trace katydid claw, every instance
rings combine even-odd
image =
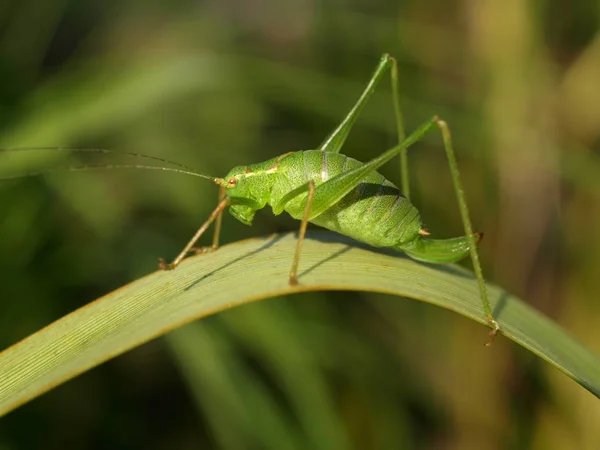
[[[488,319],[488,325],[493,328],[492,329],[489,333],[489,341],[484,346],[488,347],[492,346],[494,341],[500,330],[499,324],[498,323],[494,318],[490,317]]]

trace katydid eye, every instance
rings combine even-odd
[[[236,185],[237,184],[237,180],[234,176],[227,181],[228,186],[232,187]]]

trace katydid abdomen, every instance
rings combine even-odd
[[[348,194],[320,215],[310,220],[310,222],[376,247],[394,247],[402,243],[414,240],[422,226],[420,216],[416,208],[404,197],[396,186],[379,173],[375,171],[363,178],[359,184]],[[363,163],[345,155],[314,150],[296,152],[283,159],[276,169],[280,175],[272,188],[270,205],[276,205],[285,194],[312,180],[318,186],[337,175],[363,165]],[[289,202],[283,209],[296,219],[301,219],[304,208],[302,204],[306,198],[306,194],[301,197]]]
[[[439,240],[426,237],[419,212],[392,182],[375,170],[361,179],[357,185],[340,200],[332,204],[322,213],[310,219],[310,222],[376,247],[393,247],[403,251],[415,259],[436,263],[454,262],[468,255],[470,249],[467,237]],[[362,162],[342,154],[316,150],[297,151],[265,162],[233,169],[225,179],[235,178],[236,187],[227,193],[233,200],[231,211],[235,217],[246,223],[251,223],[255,210],[269,204],[277,215],[284,211],[301,221],[305,209],[308,190],[281,204],[286,195],[305,186],[311,180],[316,188],[334,177],[364,166]],[[253,208],[244,205],[235,206],[238,191],[242,191],[245,198],[254,198],[258,204]]]

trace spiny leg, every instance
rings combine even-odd
[[[474,235],[472,229],[472,225],[468,208],[462,184],[455,154],[453,148],[450,130],[446,122],[436,117],[435,122],[441,132],[445,150],[449,165],[455,191],[459,205],[460,212],[466,236],[469,242],[471,259],[474,270],[478,283],[484,311],[488,324],[493,329],[490,333],[490,341],[485,345],[489,347],[500,330],[498,322],[494,318],[489,302],[486,284],[484,280]]]
[[[230,199],[226,197],[221,200],[216,208],[212,212],[206,221],[197,231],[192,238],[176,258],[170,263],[166,263],[163,258],[159,258],[159,268],[162,270],[171,270],[176,268],[192,249],[197,241],[208,228],[222,213],[230,204]],[[213,242],[214,244],[214,237]]]
[[[398,66],[396,60],[387,54],[384,54],[360,97],[343,120],[324,141],[318,148],[318,150],[336,153],[339,153],[352,127],[358,116],[366,104],[373,94],[376,87],[381,80],[386,71],[391,68],[391,80],[393,95],[393,101],[398,139],[398,143],[404,141],[405,135],[402,114],[400,104],[399,85]],[[407,159],[407,152],[405,147],[400,153],[400,159],[402,182],[402,192],[409,199],[409,183]]]
[[[305,236],[310,213],[315,194],[315,185],[313,181],[309,179],[308,186],[308,193],[297,241],[296,251],[289,276],[289,284],[293,286],[298,285],[297,272],[303,243]]]

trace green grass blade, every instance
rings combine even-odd
[[[481,323],[485,322],[476,282],[471,273],[456,266],[433,266],[416,263],[399,253],[362,247],[350,240],[331,233],[312,232],[304,245],[299,274],[300,285],[292,289],[286,281],[296,243],[294,234],[279,235],[237,242],[223,247],[219,251],[187,259],[176,271],[153,273],[107,295],[61,319],[0,354],[0,416],[57,385],[96,365],[179,326],[197,319],[244,303],[295,292],[323,290],[355,290],[379,292],[418,299],[449,309]],[[515,297],[494,286],[489,286],[490,302],[504,335],[546,360],[594,394],[600,397],[600,359],[571,337],[556,324]],[[483,345],[487,337],[482,332],[482,340],[472,345]]]

